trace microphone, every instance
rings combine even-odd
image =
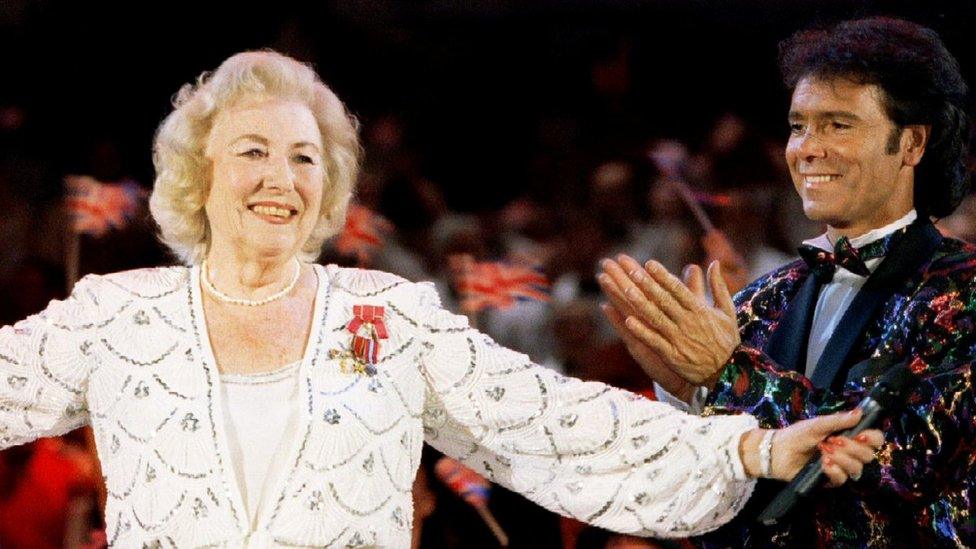
[[[903,362],[887,369],[869,393],[857,406],[862,412],[861,418],[855,426],[841,433],[845,437],[852,437],[873,426],[883,418],[889,416],[902,407],[911,391],[918,383],[918,378],[909,368],[907,362]],[[813,457],[795,478],[780,492],[758,517],[758,521],[765,525],[773,525],[795,505],[800,497],[806,496],[825,482],[826,477],[822,470],[822,456]],[[867,365],[871,370],[889,360],[882,358],[876,358],[868,360],[869,364],[860,363],[852,369]]]

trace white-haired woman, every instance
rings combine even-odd
[[[550,509],[617,531],[667,537],[702,533],[730,519],[749,497],[756,476],[790,479],[810,457],[820,439],[855,422],[852,415],[827,416],[779,431],[773,441],[750,416],[699,418],[611,387],[559,376],[494,343],[439,306],[431,284],[414,284],[386,273],[313,265],[321,244],[341,226],[356,176],[359,152],[356,123],[309,67],[270,51],[237,54],[179,94],[173,111],[160,126],[155,143],[156,180],[150,205],[163,239],[188,265],[85,277],[65,302],[54,302],[41,314],[0,330],[0,448],[92,424],[108,489],[106,516],[110,543],[123,547],[408,546],[412,519],[411,487],[424,441]],[[850,440],[835,450],[827,473],[836,484],[857,473],[882,440],[873,430],[866,443]]]

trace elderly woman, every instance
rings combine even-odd
[[[425,442],[554,511],[620,532],[669,537],[705,532],[729,520],[750,496],[755,477],[792,478],[825,436],[857,421],[852,414],[822,417],[767,435],[750,416],[699,418],[614,388],[559,376],[496,344],[441,308],[432,285],[411,283],[390,274],[312,264],[324,240],[341,228],[356,176],[359,150],[355,123],[338,99],[307,66],[270,51],[237,54],[181,92],[155,139],[156,180],[150,206],[164,240],[187,265],[84,277],[69,299],[0,332],[0,448],[92,424],[108,490],[106,514],[110,544],[122,547],[257,547],[408,546],[412,524],[411,486]],[[881,437],[873,431],[865,442],[849,440],[836,451],[827,475],[839,483],[870,459]]]

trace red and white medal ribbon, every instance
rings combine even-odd
[[[373,365],[377,364],[380,348],[380,340],[389,338],[384,319],[384,308],[380,306],[368,305],[354,305],[353,310],[354,318],[347,324],[347,330],[353,334],[352,349],[353,356],[364,364]]]

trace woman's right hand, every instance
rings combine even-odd
[[[883,434],[877,429],[866,430],[852,439],[834,434],[852,427],[860,420],[861,410],[855,410],[804,420],[776,431],[773,437],[771,456],[771,477],[779,480],[788,481],[795,477],[818,451],[823,455],[823,470],[831,486],[838,486],[850,479],[856,480],[860,477],[864,464],[875,460],[875,453],[884,442]],[[742,440],[742,457],[747,473],[756,477],[760,476],[759,453],[759,444],[765,432],[757,429],[746,434]]]

